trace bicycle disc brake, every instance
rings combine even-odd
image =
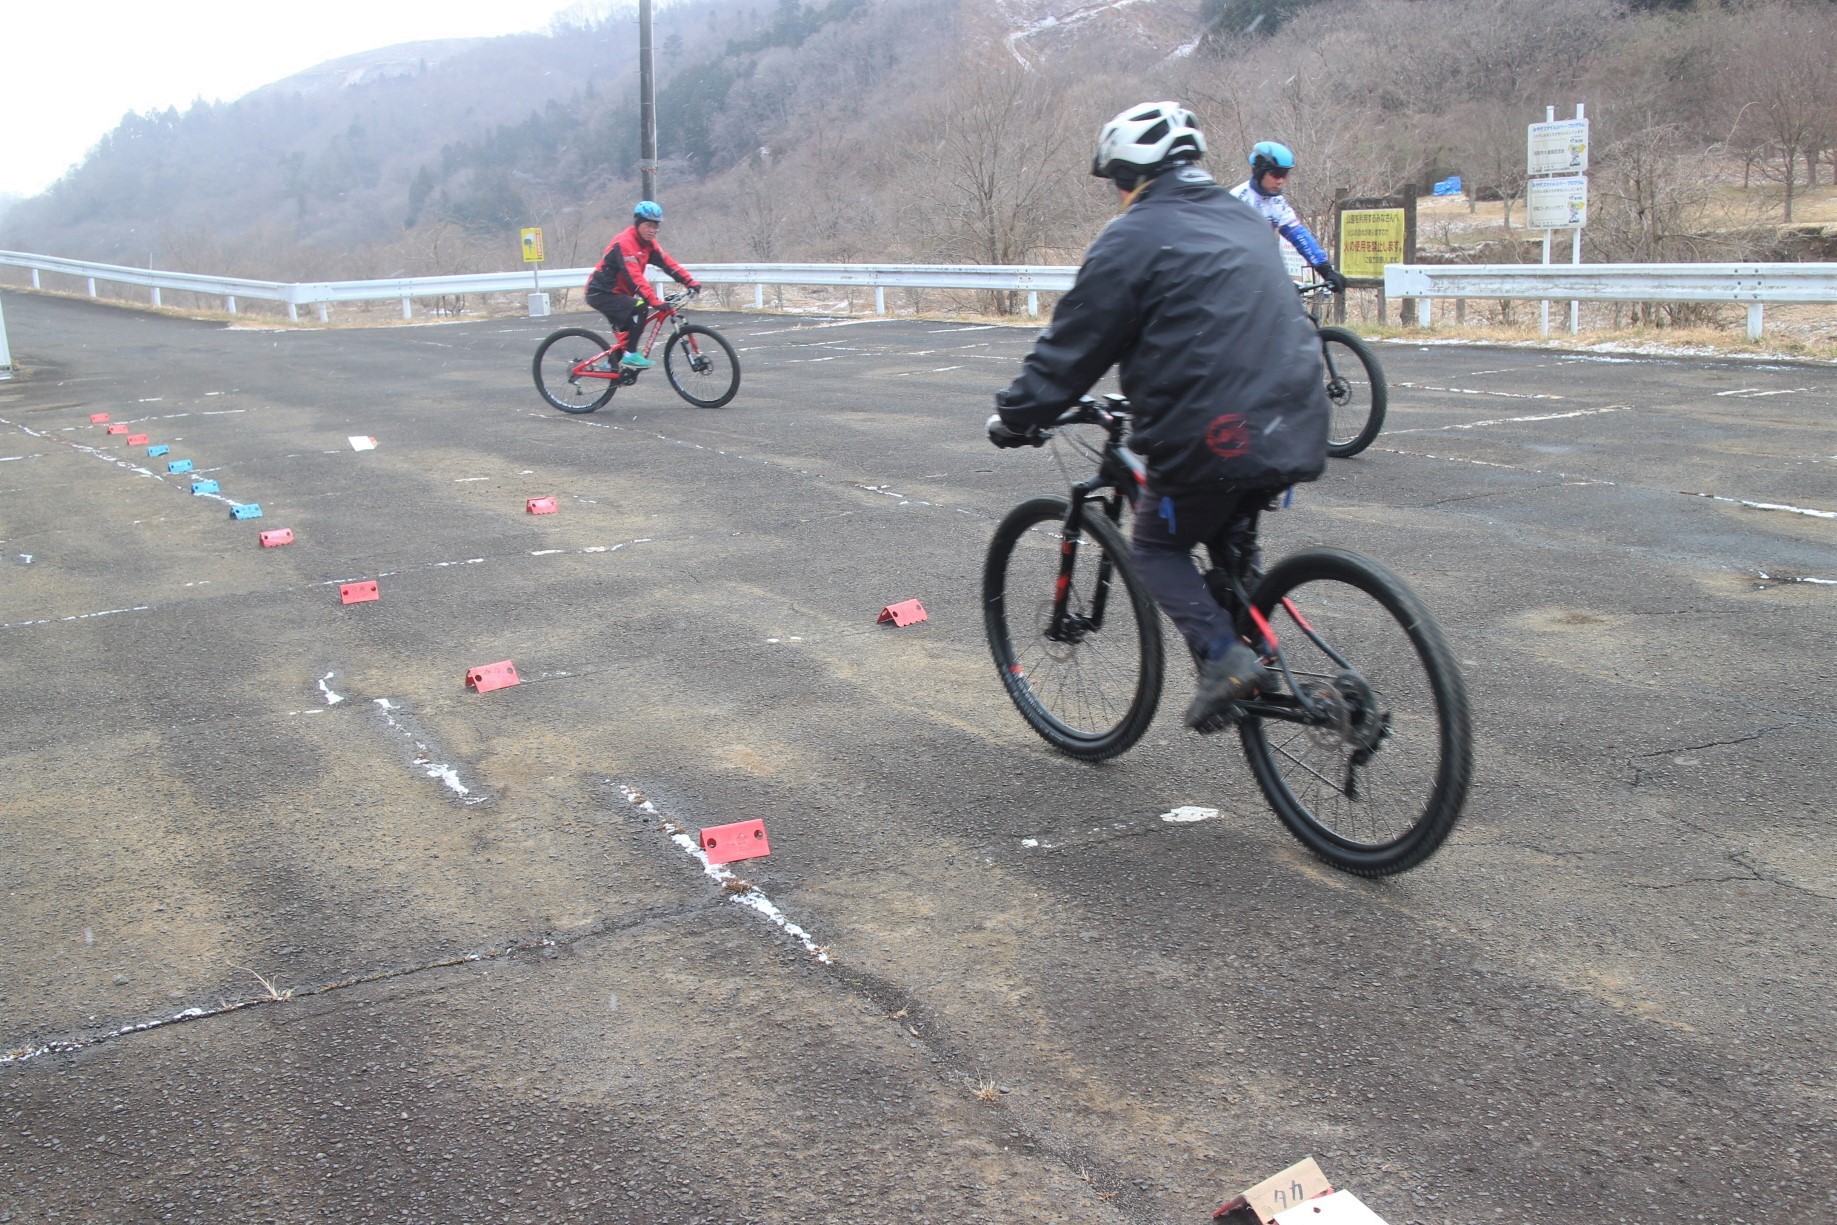
[[[1046,654],[1056,662],[1065,663],[1072,659],[1083,640],[1087,627],[1084,619],[1068,611],[1063,618],[1061,634],[1054,636],[1051,631],[1054,612],[1054,600],[1045,600],[1040,603],[1036,617],[1036,627],[1039,639],[1043,643]]]

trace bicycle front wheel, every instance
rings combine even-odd
[[[727,405],[736,394],[740,383],[740,370],[735,352],[730,344],[716,332],[699,325],[687,325],[672,337],[665,349],[664,366],[670,383],[685,400],[699,407],[717,408]]]
[[[1053,747],[1070,756],[1097,762],[1119,754],[1138,741],[1152,721],[1162,687],[1163,651],[1158,610],[1133,569],[1123,536],[1094,506],[1083,516],[1082,537],[1073,544],[1063,532],[1070,505],[1064,498],[1039,497],[1014,508],[999,525],[987,553],[983,581],[985,624],[991,650],[1005,689],[1028,724]],[[1055,596],[1064,574],[1064,614],[1054,630]]]
[[[1342,870],[1367,877],[1406,871],[1437,851],[1463,810],[1472,770],[1470,715],[1461,674],[1432,616],[1401,580],[1372,560],[1338,549],[1316,549],[1288,557],[1265,575],[1252,599],[1277,634],[1295,684],[1318,712],[1307,724],[1248,717],[1239,724],[1242,743],[1260,788],[1287,828],[1314,853]]]
[[[1328,454],[1338,458],[1350,457],[1364,451],[1378,436],[1385,418],[1388,401],[1387,383],[1376,355],[1357,335],[1343,328],[1328,326],[1319,329],[1325,369],[1326,387],[1331,408]]]
[[[580,367],[595,360],[612,347],[611,343],[594,332],[579,328],[566,328],[553,333],[544,340],[536,352],[532,366],[536,386],[546,402],[564,412],[587,413],[600,408],[611,398],[618,385],[618,373],[614,369],[600,374],[579,372]]]

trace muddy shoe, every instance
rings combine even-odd
[[[1261,691],[1269,682],[1269,675],[1261,660],[1251,648],[1240,642],[1234,644],[1221,656],[1201,664],[1196,695],[1186,714],[1187,725],[1203,733],[1215,732],[1231,725],[1237,716],[1236,703]]]

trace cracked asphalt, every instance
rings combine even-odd
[[[1021,723],[992,673],[977,607],[982,549],[1008,506],[1065,485],[1051,453],[991,451],[980,424],[1031,338],[1028,328],[698,313],[738,345],[746,382],[728,409],[694,410],[653,374],[584,418],[544,408],[528,379],[535,343],[574,317],[345,328],[239,328],[8,290],[4,313],[20,376],[0,392],[0,1221],[1202,1222],[1222,1200],[1307,1154],[1389,1222],[1837,1220],[1831,954],[1837,862],[1828,773],[1837,721],[1837,369],[1806,365],[1443,345],[1380,345],[1394,391],[1387,432],[1267,522],[1270,555],[1324,542],[1372,554],[1405,577],[1435,612],[1465,670],[1476,720],[1476,779],[1463,825],[1427,865],[1384,883],[1350,879],[1310,859],[1266,809],[1232,738],[1197,739],[1178,724],[1191,681],[1177,668],[1146,740],[1100,768],[1058,758]],[[668,834],[760,817],[773,854],[732,866],[752,891],[713,880]],[[88,420],[104,411],[222,486],[217,500]],[[469,693],[466,669],[509,659],[521,685]],[[882,606],[917,597],[930,618],[902,629],[874,623]],[[342,606],[339,583],[377,580],[380,601]],[[296,542],[263,550],[257,532],[281,526]]]

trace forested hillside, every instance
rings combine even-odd
[[[1290,194],[1319,223],[1336,187],[1367,195],[1460,173],[1474,196],[1504,203],[1504,231],[1486,236],[1489,258],[1515,258],[1510,229],[1523,187],[1524,127],[1552,105],[1566,118],[1583,101],[1594,124],[1590,259],[1734,258],[1808,251],[1831,259],[1818,234],[1787,229],[1808,188],[1837,178],[1837,5],[1820,0],[1016,0],[681,0],[659,6],[656,34],[661,185],[668,246],[688,260],[881,258],[999,262],[1073,261],[1111,204],[1085,175],[1096,126],[1118,108],[1153,96],[1185,99],[1206,121],[1218,176],[1235,181],[1250,142],[1281,138],[1302,156]],[[292,279],[420,274],[517,265],[516,229],[543,225],[552,264],[589,264],[639,192],[635,14],[627,11],[511,38],[409,45],[337,62],[228,103],[129,117],[53,190],[0,216],[0,246],[125,263]]]

